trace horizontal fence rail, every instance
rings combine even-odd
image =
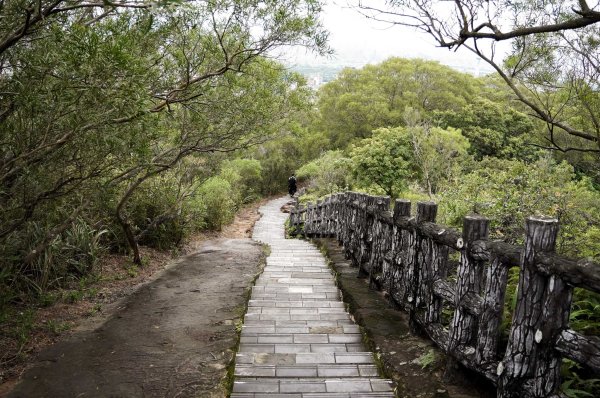
[[[458,363],[484,376],[497,386],[498,397],[559,397],[561,360],[567,358],[584,365],[600,375],[600,337],[585,336],[570,329],[568,324],[574,286],[600,293],[600,265],[589,261],[568,259],[554,253],[559,221],[550,218],[532,217],[527,219],[524,247],[488,239],[489,219],[477,215],[465,217],[462,231],[436,224],[437,205],[432,202],[418,202],[415,215],[411,215],[411,201],[396,200],[391,213],[389,198],[352,192],[333,194],[322,200],[292,209],[289,222],[291,235],[301,234],[311,237],[335,237],[342,246],[346,255],[358,269],[358,275],[367,278],[371,287],[384,290],[391,304],[408,312],[412,332],[423,331],[450,357],[449,368]],[[510,267],[520,267],[516,302],[507,342],[499,341],[509,272]]]

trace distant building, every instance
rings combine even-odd
[[[324,83],[322,75],[319,73],[315,73],[317,74],[312,74],[308,76],[307,77],[307,85],[311,88],[315,90],[316,90]]]

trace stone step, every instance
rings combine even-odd
[[[232,398],[364,398],[392,398],[396,396],[393,392],[372,392],[364,393],[366,392],[354,393],[335,393],[330,393],[233,393],[229,396]]]
[[[360,393],[234,393],[229,396],[232,398],[364,398],[392,398],[396,395],[392,392],[371,392],[367,393],[364,392]]]
[[[304,285],[290,286],[278,285],[274,285],[266,286],[262,285],[258,286],[253,286],[252,290],[253,292],[268,293],[295,293],[305,291],[311,289],[313,293],[340,293],[336,286],[314,286],[310,284]]]
[[[278,366],[272,365],[244,365],[240,364],[235,367],[235,376],[244,377],[276,377],[280,378],[285,377],[301,378],[318,377],[374,377],[378,376],[378,371],[376,365],[368,364],[358,365],[354,364],[344,365],[336,364],[338,365],[298,365],[290,366],[282,365]]]
[[[318,344],[331,343],[335,344],[338,343],[358,343],[362,342],[362,335],[359,333],[343,333],[343,329],[341,333],[254,333],[247,330],[245,334],[243,329],[241,337],[256,335],[258,344],[271,344],[284,343],[288,344],[299,343],[320,343]]]
[[[274,365],[314,364],[373,364],[374,362],[371,352],[344,352],[322,353],[247,353],[241,352],[236,355],[236,364]]]
[[[279,397],[298,398],[319,398],[394,397],[391,381],[379,379],[372,353],[365,351],[360,330],[346,311],[326,260],[317,248],[309,242],[284,238],[283,225],[287,215],[280,212],[280,208],[290,199],[282,198],[270,202],[260,209],[262,217],[255,225],[253,238],[269,245],[271,249],[263,274],[255,281],[241,333],[239,351],[236,356],[235,379],[232,398],[275,398]]]
[[[296,320],[292,321],[288,320],[271,320],[267,321],[258,319],[263,314],[250,314],[250,316],[245,319],[243,327],[255,327],[260,326],[276,328],[283,327],[335,327],[340,326],[353,325],[357,327],[351,319],[327,320]],[[266,332],[269,333],[279,333],[275,331]]]
[[[235,380],[233,388],[233,393],[249,393],[341,393],[360,393],[383,392],[393,393],[393,389],[391,381],[377,378],[323,378],[298,379],[278,378],[262,378],[256,379],[239,377]]]
[[[304,301],[300,299],[296,301],[284,300],[279,300],[257,299],[254,298],[248,301],[248,306],[250,310],[253,307],[287,308],[299,308],[308,307],[317,309],[330,308],[334,308],[338,309],[341,308],[345,308],[344,302],[328,300],[310,301]]]
[[[265,300],[288,301],[296,301],[300,300],[304,301],[327,300],[339,300],[340,296],[338,292],[332,293],[311,293],[312,287],[306,292],[293,292],[263,293],[258,293],[253,294],[253,299],[258,300]]]
[[[239,351],[241,353],[304,353],[341,352],[364,352],[365,350],[364,346],[361,342],[353,343],[265,343],[245,342],[240,344]]]
[[[324,313],[302,314],[272,314],[250,313],[245,316],[245,322],[251,319],[265,321],[323,321],[346,320],[351,320],[350,315],[345,312],[338,313]]]

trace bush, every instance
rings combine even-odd
[[[287,181],[290,176],[302,163],[302,156],[299,138],[291,136],[286,136],[277,140],[268,142],[256,148],[256,156],[260,161],[262,168],[261,193],[265,195],[277,194],[287,192]]]
[[[229,182],[221,177],[211,177],[200,186],[196,194],[198,195],[197,201],[201,202],[205,210],[205,221],[208,228],[217,230],[221,230],[222,226],[232,221],[236,210],[235,194]]]
[[[146,183],[143,187],[139,188],[129,202],[127,209],[128,216],[138,238],[139,244],[163,250],[170,249],[179,246],[194,228],[194,224],[190,220],[195,211],[188,198],[188,191],[192,190],[193,186],[182,184],[174,174],[166,173]],[[119,237],[122,233],[121,227],[116,225],[111,228]],[[116,240],[121,242],[125,239],[121,237]]]
[[[559,237],[557,251],[567,255],[600,259],[600,241],[593,238],[598,235],[600,220],[600,193],[594,190],[589,179],[585,178],[578,180],[572,167],[565,162],[557,164],[550,158],[543,158],[531,164],[515,160],[501,160],[494,158],[488,158],[481,162],[478,169],[458,179],[439,196],[441,222],[458,227],[462,225],[462,218],[469,213],[481,214],[491,219],[490,234],[495,238],[499,238],[512,243],[521,243],[524,235],[525,218],[529,216],[542,215],[556,217],[560,223]]]
[[[234,191],[236,203],[241,203],[246,204],[258,199],[260,196],[260,190],[262,182],[262,167],[260,161],[253,159],[236,159],[232,160],[227,160],[223,162],[219,176],[228,181]]]
[[[46,245],[42,243],[48,239],[48,227],[38,222],[30,222],[20,235],[15,234],[7,241],[15,246],[9,249],[4,247],[2,252],[6,254],[13,253],[3,259],[3,266],[0,275],[0,309],[12,301],[26,301],[30,298],[42,298],[49,289],[64,287],[86,275],[94,271],[100,257],[105,250],[100,238],[107,232],[103,230],[97,230],[81,218],[77,218],[65,231],[51,238]],[[32,258],[30,262],[24,262],[25,255],[34,253],[34,249],[39,251],[38,255]],[[40,245],[45,246],[40,250]]]
[[[350,174],[350,159],[346,158],[341,151],[329,151],[324,153],[321,157],[306,164],[299,168],[297,172],[298,179],[303,180],[309,180],[309,187],[310,191],[319,196],[333,193],[344,190],[348,186]]]

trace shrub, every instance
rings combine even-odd
[[[260,189],[262,182],[262,167],[260,161],[253,159],[235,159],[233,160],[227,160],[223,162],[219,176],[229,182],[235,194],[235,201],[241,203],[250,203],[260,197]]]
[[[105,249],[100,238],[105,234],[106,230],[97,230],[81,218],[77,218],[65,231],[55,236],[45,245],[40,246],[48,237],[48,227],[38,222],[30,222],[20,235],[15,234],[7,241],[15,245],[9,250],[3,248],[4,253],[13,255],[4,258],[2,270],[0,274],[0,309],[10,302],[19,301],[26,301],[30,298],[39,298],[43,301],[48,290],[66,286],[72,282],[94,271],[98,261]],[[23,261],[23,253],[30,254],[35,250],[40,252],[28,262]]]
[[[321,157],[306,164],[299,168],[297,172],[297,177],[301,180],[309,180],[309,188],[315,195],[320,196],[344,190],[348,186],[351,167],[349,158],[345,157],[341,151],[327,151]]]
[[[494,158],[488,158],[481,162],[478,169],[455,180],[453,184],[440,194],[440,221],[450,225],[461,226],[463,217],[470,213],[481,214],[491,219],[490,233],[493,237],[514,243],[521,243],[524,235],[524,225],[526,216],[541,215],[556,217],[561,222],[557,250],[564,254],[581,257],[582,256],[600,259],[600,241],[592,238],[598,235],[598,225],[600,225],[600,194],[595,191],[587,177],[577,180],[573,168],[565,162],[557,164],[550,158],[543,158],[531,164],[515,160],[501,160]]]
[[[192,189],[188,184],[182,184],[174,174],[169,173],[160,176],[150,181],[138,190],[131,199],[127,208],[129,218],[134,227],[139,243],[162,250],[170,249],[179,245],[189,234],[193,226],[190,222],[192,210],[188,201],[188,191]],[[110,229],[121,235],[120,227],[116,226]]]
[[[221,177],[211,177],[200,186],[197,192],[198,200],[202,203],[205,209],[205,221],[208,228],[217,230],[221,230],[222,226],[232,221],[236,211],[235,194],[229,182]]]

